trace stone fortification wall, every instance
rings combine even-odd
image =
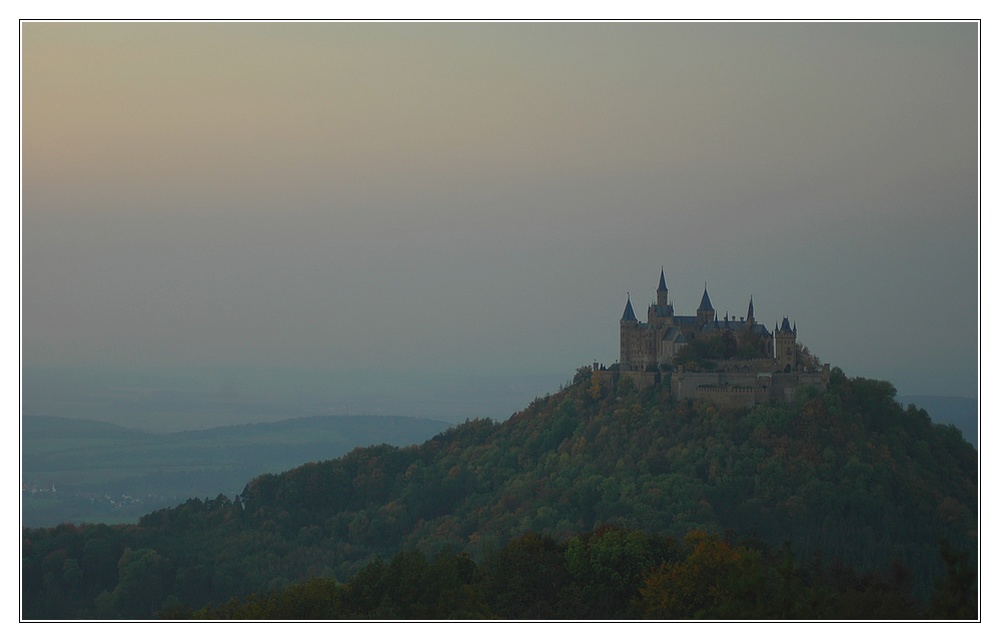
[[[808,385],[821,389],[825,388],[829,381],[829,369],[827,365],[823,371],[812,373],[801,372],[783,373],[757,372],[745,372],[741,370],[704,373],[698,372],[688,373],[682,372],[674,373],[671,379],[671,394],[676,399],[705,399],[720,407],[742,408],[777,400],[788,402],[794,401],[795,391],[799,386]]]
[[[636,371],[625,371],[620,373],[622,377],[626,377],[632,380],[636,386],[638,390],[642,391],[652,387],[656,384],[658,375],[656,372]]]
[[[758,358],[756,359],[726,360],[718,362],[719,368],[725,372],[730,373],[754,373],[771,372],[775,370],[775,362],[773,358]]]
[[[821,370],[814,372],[799,371],[790,373],[762,371],[751,368],[765,364],[774,365],[773,360],[726,361],[726,367],[716,372],[686,372],[679,370],[670,375],[671,396],[675,399],[704,399],[719,407],[732,408],[745,408],[774,401],[794,402],[796,389],[802,386],[811,386],[821,390],[826,388],[829,383],[829,365],[825,364]],[[610,392],[618,379],[624,377],[630,379],[639,390],[645,390],[657,385],[660,375],[654,372],[608,370],[595,364],[591,379],[592,383],[605,392]]]
[[[606,392],[611,391],[619,378],[628,378],[633,382],[638,390],[645,390],[654,386],[657,382],[658,373],[652,372],[605,370],[595,369],[592,374],[591,382]]]
[[[684,398],[705,399],[718,407],[733,408],[747,408],[759,404],[766,403],[769,398],[768,388],[731,386],[715,386],[705,385],[697,388]]]

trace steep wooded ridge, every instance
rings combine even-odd
[[[890,383],[845,376],[835,368],[828,390],[800,389],[794,403],[721,411],[706,402],[672,401],[667,385],[640,392],[625,378],[610,392],[592,383],[590,370],[582,367],[566,389],[537,400],[502,424],[472,419],[415,447],[362,447],[341,458],[254,478],[237,499],[195,500],[147,515],[134,526],[68,526],[24,532],[23,612],[25,617],[148,617],[165,609],[196,608],[256,592],[275,591],[310,578],[334,578],[342,582],[371,569],[370,561],[415,549],[431,557],[460,553],[484,564],[515,539],[531,533],[564,541],[607,525],[678,540],[693,533],[735,533],[773,551],[786,548],[801,563],[820,559],[867,572],[885,572],[895,563],[909,570],[916,599],[925,602],[946,571],[940,551],[942,539],[975,563],[977,528],[977,454],[954,427],[934,424],[923,410],[899,407]]]

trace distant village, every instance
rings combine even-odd
[[[77,492],[66,492],[58,490],[54,483],[46,483],[30,481],[23,481],[21,486],[22,500],[52,501],[56,500],[80,502],[89,502],[92,506],[113,510],[118,510],[131,507],[140,507],[147,504],[158,508],[164,506],[165,502],[176,501],[177,497],[166,497],[149,494],[145,496],[134,496],[126,493],[112,495],[104,492],[91,493]]]

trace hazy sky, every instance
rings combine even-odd
[[[976,23],[844,24],[227,24],[25,23],[22,28],[22,354],[24,366],[104,368],[154,372],[212,369],[416,373],[444,382],[484,375],[569,378],[579,365],[618,360],[618,320],[629,292],[642,319],[663,266],[676,312],[693,315],[706,282],[717,312],[743,315],[752,294],[757,318],[773,326],[786,314],[814,353],[851,374],[891,380],[902,394],[977,394],[977,291],[978,29]],[[365,384],[392,395],[376,376]]]

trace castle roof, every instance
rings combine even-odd
[[[707,284],[706,284],[701,302],[699,306],[698,311],[715,311],[711,303],[707,290]]]
[[[630,296],[628,296],[626,305],[621,321],[637,321],[637,317],[636,317],[630,301]]]
[[[661,267],[661,271],[659,283],[657,291],[667,291],[663,269]]]
[[[748,332],[752,335],[763,336],[770,336],[771,334],[769,330],[763,325],[756,323],[751,323],[746,320],[742,320],[730,319],[727,326],[730,329],[737,332]]]
[[[794,332],[790,325],[787,317],[784,317],[780,330],[782,332],[787,332],[791,333]]]
[[[678,329],[674,327],[669,327],[664,333],[662,340],[675,343],[686,343],[686,339],[683,333]]]

